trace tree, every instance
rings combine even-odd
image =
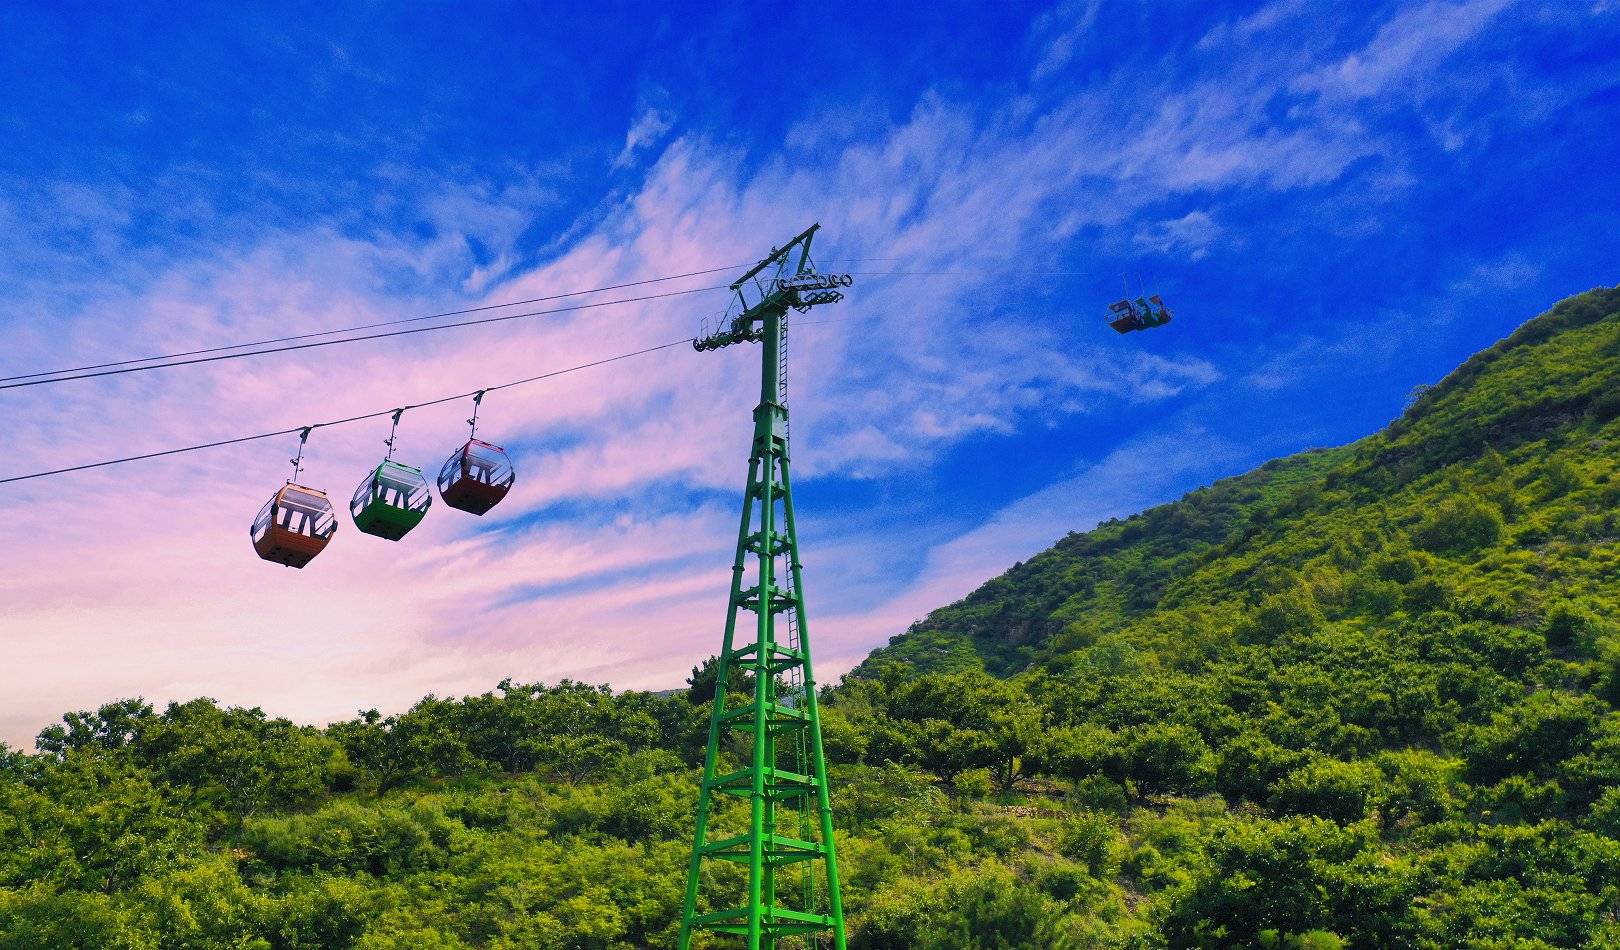
[[[1308,590],[1302,587],[1296,587],[1288,590],[1267,595],[1262,601],[1255,617],[1254,626],[1261,642],[1272,642],[1286,635],[1306,635],[1318,629],[1324,621],[1322,611]]]
[[[1375,802],[1383,777],[1376,767],[1369,763],[1355,763],[1319,758],[1289,773],[1278,782],[1270,798],[1270,807],[1279,813],[1316,815],[1343,823],[1361,821]]]
[[[1588,750],[1596,732],[1603,709],[1595,698],[1554,691],[1543,691],[1532,695],[1513,707],[1496,713],[1488,724],[1467,729],[1463,736],[1463,749],[1466,761],[1466,777],[1473,782],[1490,785],[1516,773],[1550,778],[1562,762]]]
[[[342,746],[313,728],[296,726],[286,719],[271,719],[259,708],[221,707],[207,698],[170,704],[162,715],[145,721],[130,748],[137,760],[170,783],[189,789],[195,806],[216,812],[233,825],[262,809],[305,803],[328,789],[334,771],[344,762]]]
[[[202,821],[165,795],[166,790],[126,756],[100,755],[89,749],[73,750],[38,773],[28,784],[0,782],[0,890],[38,885],[110,894],[134,886],[147,873],[173,865],[202,845]]]
[[[687,680],[688,688],[685,694],[688,701],[694,705],[705,705],[714,699],[719,670],[718,657],[710,656],[699,666],[694,666]],[[752,695],[754,679],[753,674],[746,669],[738,668],[734,665],[729,674],[728,692]]]
[[[1021,757],[1030,751],[1040,735],[1040,711],[1019,686],[992,677],[981,671],[967,671],[949,674],[931,674],[900,683],[887,698],[887,712],[895,718],[911,724],[907,736],[922,765],[947,779],[965,768],[995,767],[1003,787],[1009,789],[1019,774]]]
[[[1620,785],[1607,789],[1592,807],[1587,820],[1588,826],[1594,831],[1620,842]]]
[[[66,713],[63,717],[63,724],[50,726],[40,732],[35,742],[41,753],[62,757],[72,750],[94,747],[107,750],[123,748],[137,737],[142,726],[153,719],[153,708],[139,697],[105,704],[94,712],[82,711]]]
[[[1214,759],[1207,743],[1197,731],[1188,726],[1177,724],[1155,723],[1147,726],[1132,727],[1124,732],[1123,770],[1141,794],[1175,793],[1182,794],[1195,794],[1207,788],[1214,775]]]
[[[1093,776],[1101,776],[1116,782],[1123,782],[1126,776],[1124,747],[1119,737],[1106,727],[1089,723],[1049,730],[1039,744],[1035,758],[1043,771],[1079,782]]]
[[[349,761],[370,774],[378,791],[387,791],[423,778],[458,775],[478,769],[481,764],[468,749],[455,717],[455,704],[429,696],[420,701],[405,714],[385,718],[375,709],[362,712],[356,719],[330,725],[326,733],[343,746]]]
[[[1325,819],[1311,817],[1269,821],[1236,821],[1224,823],[1217,831],[1191,881],[1179,890],[1168,909],[1162,929],[1171,946],[1263,947],[1269,942],[1318,930],[1346,940],[1353,946],[1387,946],[1405,943],[1412,925],[1406,910],[1416,878],[1402,864],[1380,859],[1363,832],[1341,828]]]

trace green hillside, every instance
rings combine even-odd
[[[1521,620],[1548,606],[1571,579],[1585,578],[1575,594],[1614,617],[1620,591],[1603,583],[1603,541],[1613,538],[1615,495],[1607,478],[1619,450],[1608,422],[1620,414],[1620,366],[1613,315],[1620,306],[1620,290],[1601,290],[1568,299],[1420,393],[1402,418],[1384,431],[1348,446],[1280,459],[1138,515],[1073,534],[950,606],[937,610],[862,663],[856,675],[870,677],[895,661],[925,672],[981,668],[1001,676],[1050,662],[1104,637],[1164,645],[1152,631],[1175,627],[1178,654],[1206,630],[1228,629],[1252,615],[1265,597],[1304,583],[1332,619],[1375,623],[1420,611],[1367,608],[1390,588],[1369,562],[1374,556],[1414,557],[1424,576],[1464,599],[1488,593],[1509,598]],[[1434,537],[1430,516],[1445,502],[1501,515],[1503,530],[1474,544],[1453,544]],[[1324,590],[1322,583],[1351,585],[1343,590]]]
[[[1349,446],[1286,458],[1139,515],[1070,536],[899,636],[825,697],[823,713],[853,948],[1462,947],[1620,947],[1620,290],[1599,290],[1564,301],[1424,392],[1389,429]],[[492,692],[314,729],[201,700],[158,711],[135,699],[68,716],[42,734],[39,754],[0,753],[0,948],[647,947],[673,943],[707,710],[703,690],[665,695],[504,683]],[[741,827],[745,810],[725,802],[713,820],[721,831]],[[722,873],[705,895],[741,886]]]

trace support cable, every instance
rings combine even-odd
[[[183,351],[166,355],[123,360],[61,369],[0,377],[0,391],[183,366],[401,336],[646,301],[726,289],[730,285],[716,285],[483,318],[388,332],[303,343],[295,341],[503,308],[731,270],[740,265],[734,265],[595,288],[434,314],[237,344]],[[882,277],[950,277],[965,278],[989,276],[990,272],[911,272],[889,271],[885,272],[851,272],[859,276]],[[1020,276],[1036,278],[1063,278],[1082,276],[1074,274],[1029,274]],[[296,344],[232,353],[227,351],[278,343]]]
[[[81,366],[0,377],[2,383],[152,362],[163,361],[250,347],[263,346],[352,332],[468,314],[651,284],[734,270],[748,265],[737,264],[598,287],[419,316],[247,342]]]
[[[510,388],[679,346],[690,345],[692,338],[685,338],[650,347],[467,392],[437,398],[418,403],[302,426],[294,426],[269,432],[226,439],[200,444],[15,476],[0,478],[0,484],[4,484],[98,468],[125,463],[203,450],[298,433],[302,434],[301,443],[313,429],[337,426],[390,415],[409,409],[423,408],[464,399],[486,392]]]
[[[50,378],[0,384],[0,390],[6,390],[75,380],[93,378],[300,350],[507,321],[525,318],[661,299],[725,289],[727,285],[714,285],[635,297],[576,304],[562,307],[482,318],[473,320],[331,340],[320,341],[246,352],[203,356],[150,365],[108,369]]]

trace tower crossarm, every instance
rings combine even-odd
[[[713,332],[694,339],[693,347],[701,352],[742,343],[764,341],[765,323],[769,315],[779,317],[791,308],[804,312],[813,307],[840,301],[844,297],[839,289],[851,286],[854,280],[850,274],[822,273],[816,271],[810,259],[810,245],[820,224],[813,224],[781,247],[772,249],[769,255],[751,268],[728,287],[733,295],[732,308],[737,314]]]

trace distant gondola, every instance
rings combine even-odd
[[[250,530],[254,548],[261,558],[295,568],[302,568],[325,548],[337,530],[337,519],[325,492],[289,482],[277,491],[259,512]]]
[[[1147,297],[1138,297],[1134,302],[1128,299],[1121,300],[1110,305],[1109,310],[1115,316],[1109,322],[1110,326],[1121,334],[1163,326],[1171,321],[1171,314],[1158,294]]]

